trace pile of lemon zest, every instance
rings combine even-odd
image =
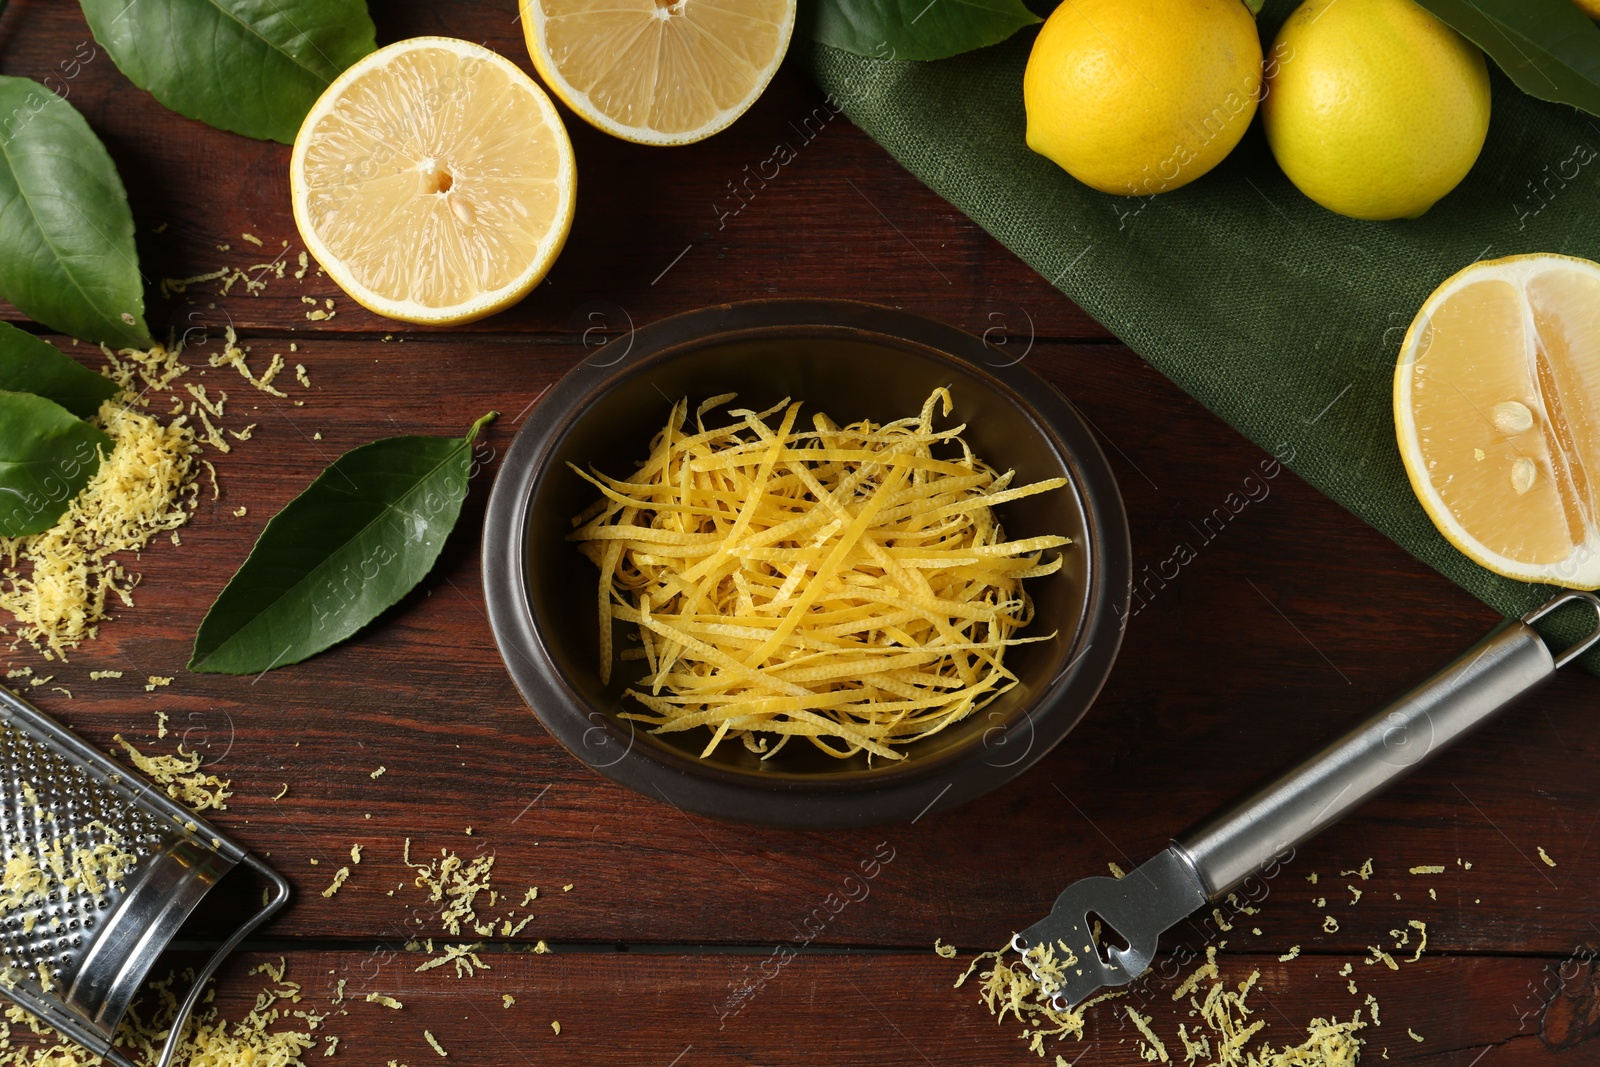
[[[898,748],[964,719],[1018,682],[1002,661],[1009,645],[1054,637],[1016,638],[1034,611],[1021,580],[1056,572],[1062,560],[1043,555],[1070,542],[1056,535],[1008,541],[993,512],[996,505],[1064,487],[1060,477],[1022,486],[976,459],[960,436],[965,427],[935,430],[935,409],[951,410],[950,394],[940,388],[916,416],[881,425],[863,422],[841,427],[818,414],[810,431],[795,428],[801,405],[786,400],[765,411],[730,410],[735,422],[707,430],[704,415],[734,398],[715,397],[698,407],[691,430],[688,401],[679,401],[639,470],[625,480],[573,469],[601,492],[601,499],[574,519],[571,538],[596,566],[601,678],[608,682],[614,663],[612,622],[634,624],[640,645],[622,658],[645,661],[646,677],[628,692],[644,710],[623,713],[661,733],[705,728],[705,755],[734,739],[765,760],[797,736],[834,757],[904,758]],[[960,450],[962,460],[938,459],[934,450]]]

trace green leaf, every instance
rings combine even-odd
[[[458,517],[467,490],[473,442],[480,428],[497,416],[492,411],[476,422],[463,438],[397,437],[378,441],[342,455],[268,523],[246,561],[217,598],[200,626],[188,670],[199,672],[253,674],[306,659],[348,638],[409,592],[431,569]]]
[[[111,438],[49,399],[20,392],[0,392],[0,537],[15,537],[41,532],[52,527],[99,467],[101,454],[112,450]]]
[[[51,344],[8,323],[0,322],[0,391],[30,393],[49,399],[80,418],[87,418],[95,414],[103,402],[116,395],[119,387],[109,379],[90,370],[64,354]]]
[[[859,55],[894,60],[936,60],[1001,42],[1021,28],[1042,21],[1018,0],[816,0],[811,33],[816,41]]]
[[[70,336],[122,347],[149,348],[153,343],[145,323],[141,281],[133,235],[133,221],[122,182],[105,147],[73,106],[36,82],[21,77],[0,77],[0,292],[27,316]]]
[[[329,83],[354,62],[375,49],[375,31],[364,0],[80,0],[93,35],[125,75],[168,108],[212,126],[260,139],[292,143],[306,114]]]
[[[1570,0],[1418,0],[1421,5],[1484,50],[1525,93],[1540,99],[1566,104],[1600,116],[1600,28]]]

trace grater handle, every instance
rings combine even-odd
[[[291,887],[283,877],[249,853],[244,853],[241,862],[268,880],[273,890],[271,897],[217,949],[198,973],[170,1026],[168,1037],[155,1067],[170,1067],[186,1033],[188,1021],[203,994],[210,979],[225,960],[244,939],[286,904],[291,893]]]
[[[1600,640],[1600,627],[1557,658],[1530,625],[1563,604],[1581,600],[1600,614],[1600,598],[1588,592],[1563,592],[1519,620],[1507,620],[1427,680],[1236,805],[1213,816],[1176,838],[1172,846],[1190,862],[1210,900],[1217,900],[1264,866],[1287,859],[1293,848],[1333,824],[1509,704],[1552,677],[1556,670]]]

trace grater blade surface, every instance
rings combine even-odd
[[[219,831],[10,692],[0,688],[0,962],[0,994],[118,1067],[132,1067],[112,1042],[123,1015],[174,934],[215,883],[241,862],[264,874],[279,892],[204,967],[174,1026],[162,1063],[169,1061],[200,986],[237,942],[286,901],[288,885]]]

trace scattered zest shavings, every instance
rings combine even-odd
[[[440,1057],[447,1057],[448,1053],[429,1030],[424,1030],[423,1034],[427,1042]]]
[[[1363,881],[1369,880],[1374,870],[1373,863],[1373,859],[1369,857],[1361,866],[1358,870],[1344,870],[1340,872],[1340,876],[1350,876],[1354,875]]]
[[[154,692],[156,688],[170,686],[175,679],[172,677],[164,677],[152,675],[147,677],[147,683],[144,688],[146,692]]]
[[[515,997],[511,994],[503,994],[502,999],[504,1008],[509,1009],[516,1003]]]
[[[331,884],[321,893],[324,898],[330,898],[334,896],[350,877],[350,871],[348,867],[340,867],[336,872]]]
[[[718,396],[699,405],[690,431],[688,400],[679,400],[640,468],[625,480],[572,468],[604,495],[576,519],[570,537],[597,567],[601,679],[608,681],[613,667],[612,620],[636,625],[642,646],[623,655],[645,660],[646,675],[628,694],[646,710],[622,713],[660,733],[706,728],[705,757],[729,739],[768,759],[797,735],[831,756],[903,759],[900,747],[956,723],[1018,683],[1003,661],[1008,646],[1055,636],[1015,637],[1034,613],[1022,580],[1056,573],[1063,559],[1043,555],[1070,542],[1059,535],[1008,541],[992,510],[996,505],[1064,487],[1060,477],[1019,487],[974,456],[956,428],[934,430],[935,410],[951,414],[951,395],[939,388],[916,416],[881,425],[863,422],[841,427],[817,413],[807,431],[795,428],[801,405],[787,400],[763,412],[731,408],[734,423],[707,430],[703,416],[735,398]]]
[[[315,1044],[314,1032],[325,1016],[286,1006],[301,1001],[301,986],[285,979],[282,962],[254,967],[249,974],[266,974],[271,982],[257,995],[254,1007],[235,1024],[221,1018],[210,1004],[213,991],[209,991],[185,1031],[172,1062],[190,1067],[304,1067],[301,1059]],[[14,1007],[8,1007],[0,1024],[0,1067],[94,1067],[103,1061],[60,1037],[54,1030]],[[121,1022],[114,1042],[135,1063],[155,1063],[159,1057],[179,1002],[173,988],[177,976],[169,974],[164,980],[150,981]]]
[[[1544,848],[1541,846],[1537,848],[1537,852],[1542,862],[1549,867],[1553,868],[1557,866],[1556,861],[1551,858]]]
[[[224,329],[224,346],[222,351],[209,357],[211,367],[230,366],[237,370],[242,377],[261,392],[281,398],[286,398],[287,394],[275,388],[271,383],[285,365],[281,355],[274,355],[267,370],[258,377],[247,364],[248,347],[240,345],[233,327],[229,326]]]
[[[1188,1064],[1206,1063],[1211,1067],[1356,1067],[1363,1041],[1354,1034],[1365,1026],[1359,1010],[1347,1021],[1314,1017],[1307,1026],[1303,1043],[1278,1050],[1260,1038],[1267,1020],[1250,1018],[1256,1011],[1247,1001],[1261,975],[1258,970],[1231,987],[1223,980],[1217,960],[1218,946],[1208,946],[1205,959],[1175,988],[1173,1001],[1188,1000],[1190,1017],[1199,1022],[1179,1024],[1177,1036]],[[992,968],[980,973],[980,997],[999,1022],[1009,1015],[1025,1026],[1021,1035],[1030,1050],[1044,1057],[1046,1040],[1084,1039],[1086,1011],[1094,1005],[1126,994],[1126,990],[1113,990],[1090,999],[1074,1011],[1058,1012],[1049,1004],[1048,983],[1041,984],[1030,969],[1008,949],[977,955],[955,985],[960,986],[987,960],[994,961]],[[1138,1032],[1140,1056],[1147,1062],[1173,1062],[1165,1040],[1157,1033],[1153,1018],[1124,1005],[1125,1016]],[[1056,1064],[1068,1063],[1067,1057],[1057,1056]]]
[[[1408,961],[1414,963],[1419,961],[1427,945],[1427,927],[1425,923],[1415,919],[1409,920],[1408,925],[1419,932],[1419,942],[1414,953]]]
[[[380,765],[377,769],[370,773],[369,777],[375,780],[386,773],[387,768]]]
[[[1332,915],[1325,916],[1322,928],[1326,933],[1336,933],[1339,929],[1339,925],[1336,919]]]
[[[415,968],[416,972],[425,972],[452,963],[457,978],[471,977],[479,970],[491,970],[490,966],[476,954],[476,950],[483,947],[481,943],[467,945],[443,945],[443,954],[427,961]]]
[[[404,1006],[402,1002],[392,997],[375,992],[367,994],[365,1000],[370,1003],[375,1003],[393,1010],[401,1010]]]
[[[1130,1007],[1124,1006],[1125,1013],[1142,1037],[1141,1057],[1150,1062],[1169,1063],[1171,1058],[1160,1038],[1149,1027],[1149,1017],[1141,1016]]]
[[[490,878],[495,859],[493,854],[479,856],[466,864],[456,853],[440,848],[440,857],[425,864],[414,863],[410,857],[410,839],[406,838],[402,861],[415,872],[414,885],[427,890],[429,903],[444,903],[440,918],[447,932],[454,936],[460,935],[464,923],[482,936],[489,936],[493,927],[478,922],[475,907],[476,898],[482,893],[490,892]]]
[[[151,757],[141,753],[118,733],[113,739],[128,753],[129,762],[164,789],[168,796],[198,811],[227,809],[226,801],[231,795],[231,780],[200,772],[201,756],[195,751],[186,752],[180,742],[175,755]]]
[[[552,1020],[550,1025],[555,1035],[560,1035],[561,1031],[561,1026],[560,1021]]]
[[[936,938],[933,947],[936,954],[945,959],[953,959],[957,954],[957,948],[953,945],[943,944],[941,939]]]
[[[1415,875],[1424,875],[1441,874],[1446,868],[1442,865],[1420,865],[1409,868],[1409,873]]]
[[[1288,952],[1278,957],[1279,962],[1289,962],[1297,958],[1300,954],[1301,950],[1301,946],[1297,944],[1290,947]]]

